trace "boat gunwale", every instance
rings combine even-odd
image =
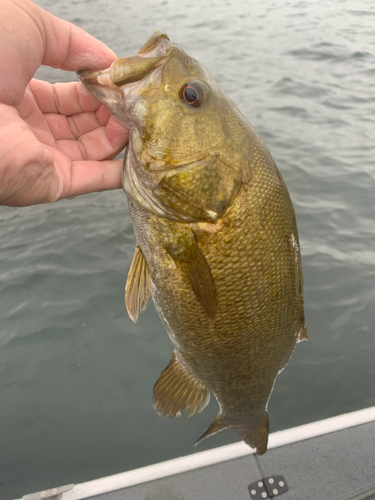
[[[110,492],[182,473],[253,454],[256,452],[243,442],[223,446],[139,468],[109,476],[74,485],[70,490],[62,493],[60,500],[79,500]],[[375,406],[372,407],[310,423],[270,434],[269,439],[268,449],[272,449],[357,426],[375,421]],[[27,500],[37,494],[27,495],[18,500]]]

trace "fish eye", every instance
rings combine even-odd
[[[197,108],[202,106],[206,100],[207,90],[206,86],[202,83],[197,81],[191,81],[193,82],[188,82],[183,85],[180,91],[180,96],[181,100],[189,105]]]

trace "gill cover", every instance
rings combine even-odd
[[[123,175],[123,184],[126,194],[135,200],[146,209],[160,216],[182,222],[214,221],[219,218],[237,195],[243,181],[236,171],[221,160],[219,153],[208,154],[200,160],[159,174],[159,178],[155,184],[155,176],[147,175],[143,166],[139,164],[134,152],[130,146],[125,161]]]

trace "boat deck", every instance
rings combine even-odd
[[[375,407],[345,415],[271,434],[268,452],[262,456],[255,455],[244,443],[237,443],[158,464],[77,485],[60,488],[32,495],[25,495],[22,500],[31,500],[50,497],[54,500],[78,500],[82,498],[93,498],[97,500],[207,500],[215,499],[236,500],[254,500],[280,497],[285,500],[375,500]]]

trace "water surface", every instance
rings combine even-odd
[[[286,370],[278,378],[270,404],[271,432],[370,406],[375,405],[375,223],[375,92],[375,7],[373,1],[258,1],[171,1],[66,1],[38,0],[43,8],[84,28],[121,55],[133,55],[157,27],[165,30],[172,40],[205,65],[263,138],[287,182],[296,211],[303,258],[307,325],[310,341],[299,344]],[[134,326],[124,308],[124,286],[135,243],[124,193],[118,191],[90,195],[49,205],[13,210],[0,209],[0,498],[11,499],[33,491],[69,483],[77,483],[232,442],[237,438],[227,430],[195,447],[191,446],[217,413],[215,401],[199,416],[174,420],[158,417],[151,405],[152,386],[169,359],[172,347],[152,304]],[[42,67],[37,76],[52,82],[74,80],[76,75]]]

